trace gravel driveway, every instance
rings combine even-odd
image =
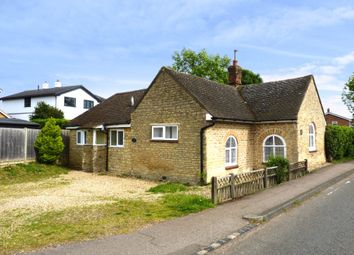
[[[32,213],[41,213],[46,211],[59,210],[71,207],[114,202],[115,199],[136,199],[151,200],[155,199],[160,195],[152,194],[145,191],[158,184],[155,182],[130,178],[125,178],[87,173],[79,171],[70,171],[69,173],[55,178],[51,178],[44,181],[3,186],[0,186],[0,214],[4,212],[20,209],[21,211],[24,209]]]

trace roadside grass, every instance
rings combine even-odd
[[[6,185],[22,183],[39,181],[47,178],[60,176],[58,175],[68,173],[68,169],[59,166],[53,165],[48,165],[36,163],[30,163],[26,164],[18,164],[4,167],[0,168],[0,185]]]
[[[149,189],[148,192],[157,193],[169,193],[182,192],[187,190],[187,186],[183,184],[179,183],[163,183]]]
[[[25,251],[51,245],[62,243],[91,239],[106,235],[129,233],[138,229],[145,225],[185,215],[203,210],[214,206],[209,199],[198,195],[180,194],[167,194],[154,201],[132,200],[118,200],[112,203],[108,204],[78,207],[72,207],[64,210],[47,212],[30,218],[25,212],[18,211],[14,212],[8,212],[0,217],[0,255],[9,254],[20,251]],[[26,220],[21,220],[21,218],[26,218]]]
[[[336,164],[343,163],[353,160],[354,160],[354,156],[350,157],[345,157],[338,160],[333,160],[332,163]]]

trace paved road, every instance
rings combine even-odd
[[[343,255],[347,254],[354,255],[354,178],[353,177],[341,182],[284,214],[274,219],[270,222],[264,225],[258,230],[239,240],[234,241],[215,251],[211,254],[226,254],[224,255],[250,254],[255,255],[260,254],[264,255],[271,254],[310,254],[319,255],[326,254],[331,255],[338,254]]]

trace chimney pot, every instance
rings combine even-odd
[[[48,89],[49,88],[49,84],[46,80],[42,85],[42,89]]]
[[[55,83],[54,87],[62,87],[62,82],[61,84],[60,80],[57,80]]]
[[[238,61],[236,59],[236,54],[237,50],[235,50],[234,53],[234,59],[231,66],[228,67],[228,75],[229,85],[236,86],[242,85],[242,68],[238,65]]]

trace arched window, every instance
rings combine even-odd
[[[225,147],[225,165],[228,166],[233,166],[237,165],[237,141],[235,137],[231,136],[227,139],[227,141]]]
[[[309,126],[309,151],[315,151],[316,149],[316,142],[315,125],[312,123],[310,123]]]
[[[263,143],[263,162],[267,162],[270,157],[273,156],[280,156],[285,158],[286,156],[286,147],[285,140],[281,137],[277,135],[271,135],[267,137],[266,137]]]

